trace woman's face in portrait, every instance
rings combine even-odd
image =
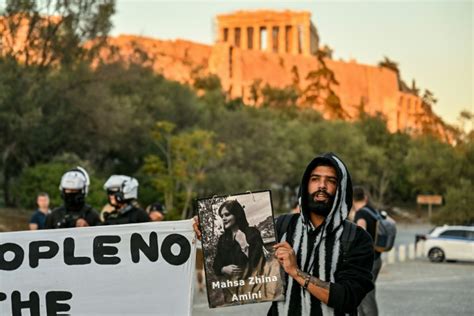
[[[223,208],[221,212],[221,215],[223,222],[225,230],[230,228],[236,224],[236,219],[234,215],[229,212],[226,208]]]

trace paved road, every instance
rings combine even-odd
[[[386,316],[397,315],[409,316],[432,315],[474,315],[474,263],[451,263],[433,264],[425,260],[420,259],[416,261],[386,265],[382,268],[377,285],[377,296],[379,303],[380,315]],[[210,310],[207,306],[207,300],[204,293],[195,293],[193,315],[199,316],[210,315],[266,315],[269,305],[265,303],[234,307],[221,308]]]
[[[381,315],[452,315],[474,315],[474,263],[449,263],[433,264],[426,260],[420,260],[385,266],[379,277],[377,284],[377,295],[380,307]]]

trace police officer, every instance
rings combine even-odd
[[[159,202],[156,202],[148,206],[146,210],[149,216],[151,222],[152,221],[163,221],[167,212],[164,206],[164,205]]]
[[[115,208],[110,212],[104,213],[104,225],[111,225],[135,223],[148,222],[149,218],[147,212],[140,208],[136,200],[138,195],[138,188],[139,184],[136,179],[128,176],[120,175],[113,175],[104,183],[104,188],[107,192],[109,204]]]
[[[45,227],[47,229],[80,227],[93,226],[98,225],[100,221],[98,212],[86,203],[86,197],[88,193],[88,189],[90,184],[90,180],[88,174],[84,168],[77,167],[69,171],[68,171],[62,176],[59,188],[64,204],[61,206],[53,210],[47,217]]]

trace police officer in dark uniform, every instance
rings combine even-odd
[[[149,216],[151,222],[152,221],[163,221],[167,213],[165,208],[164,205],[159,202],[156,202],[148,206],[146,210]]]
[[[67,172],[62,176],[59,188],[61,192],[61,196],[64,202],[63,206],[61,206],[55,209],[46,217],[45,229],[66,228],[93,226],[100,224],[100,220],[98,212],[85,202],[88,190],[90,184],[90,180],[86,170],[80,167],[77,167]]]
[[[113,225],[134,223],[149,222],[149,217],[146,211],[140,208],[136,200],[138,195],[138,188],[139,184],[136,179],[128,176],[120,175],[113,175],[104,183],[104,188],[107,192],[109,204],[113,206],[114,210],[110,212],[104,213],[104,225]]]

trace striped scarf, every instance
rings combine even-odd
[[[341,160],[331,152],[315,158],[308,166],[303,177],[300,192],[299,202],[301,214],[291,236],[283,235],[280,241],[287,241],[292,245],[297,258],[298,268],[326,282],[335,282],[334,276],[340,258],[341,248],[340,240],[343,230],[343,221],[347,216],[352,204],[352,185],[349,173]],[[338,184],[332,208],[316,235],[314,243],[308,245],[308,234],[312,227],[305,205],[309,175],[313,169],[323,161],[331,163],[336,169],[338,177]],[[278,303],[278,315],[334,315],[334,310],[318,300],[291,278],[287,278],[286,300]]]

